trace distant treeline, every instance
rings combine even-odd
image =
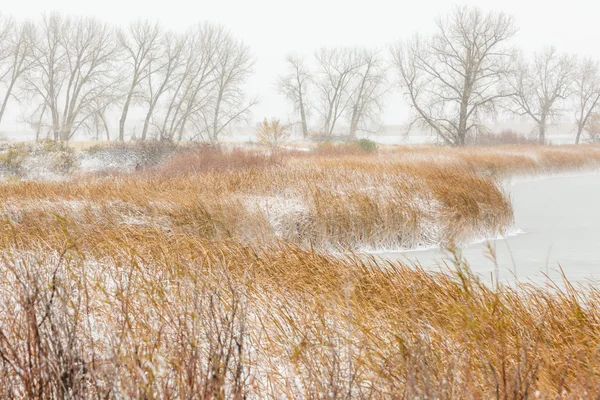
[[[220,24],[200,23],[180,33],[165,30],[157,23],[139,20],[126,27],[114,27],[93,18],[71,17],[53,12],[34,21],[16,22],[12,17],[0,16],[0,123],[10,101],[18,106],[23,119],[36,133],[36,137],[67,141],[78,133],[106,140],[144,139],[219,141],[225,131],[248,118],[257,99],[246,94],[243,88],[253,71],[254,59],[250,48]],[[502,13],[485,13],[476,8],[457,7],[451,13],[436,20],[437,31],[429,37],[415,36],[407,41],[399,41],[385,50],[380,48],[342,47],[317,49],[311,61],[295,54],[287,56],[285,73],[277,79],[277,87],[295,109],[295,117],[285,123],[299,126],[305,138],[311,133],[326,138],[341,132],[354,136],[360,131],[378,131],[386,97],[391,90],[400,90],[413,111],[409,129],[417,124],[436,134],[442,142],[452,145],[465,145],[471,136],[488,133],[485,122],[501,113],[526,116],[535,124],[539,141],[544,144],[548,125],[569,111],[574,115],[576,143],[586,134],[593,139],[600,131],[600,119],[597,113],[600,100],[600,65],[597,61],[560,53],[550,46],[528,58],[510,43],[517,30],[512,17]],[[143,114],[143,127],[137,132],[130,129],[127,121],[132,109]],[[107,115],[119,115],[117,130],[107,122]]]

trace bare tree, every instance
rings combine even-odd
[[[107,114],[111,108],[115,106],[119,100],[119,96],[116,94],[99,97],[94,100],[92,105],[90,108],[90,117],[83,120],[83,127],[90,133],[95,135],[96,140],[101,140],[102,135],[105,135],[106,141],[111,141],[110,128],[107,121]]]
[[[41,26],[33,46],[34,63],[25,78],[25,89],[33,98],[40,99],[46,105],[44,114],[49,112],[54,139],[68,141],[77,131],[96,111],[96,105],[102,103],[101,99],[113,94],[116,80],[113,74],[116,49],[113,30],[106,25],[92,18],[82,18],[72,19],[53,13],[42,18]]]
[[[302,58],[290,54],[286,59],[288,73],[280,78],[277,85],[279,93],[283,94],[288,100],[292,102],[295,111],[299,113],[303,137],[308,138],[308,125],[307,120],[309,107],[308,96],[309,85],[312,79],[311,75]]]
[[[0,83],[5,85],[6,78],[11,74],[10,62],[12,50],[10,43],[16,29],[16,24],[14,18],[5,16],[0,13]],[[6,100],[11,96],[8,94],[1,106],[3,111],[6,104]],[[0,112],[0,121],[2,116]]]
[[[7,104],[12,96],[15,86],[24,73],[30,69],[33,63],[32,52],[34,33],[34,27],[32,23],[28,22],[20,24],[16,24],[14,19],[0,16],[0,83],[4,86],[5,90],[0,108],[0,123],[5,113]]]
[[[226,33],[223,27],[213,24],[198,24],[186,33],[183,67],[176,75],[175,81],[168,91],[166,108],[160,129],[161,138],[182,140],[189,121],[194,119],[194,115],[198,114],[207,109],[213,91],[216,85],[216,80],[214,72],[216,68],[215,60],[222,38]]]
[[[140,20],[132,23],[127,31],[120,30],[117,35],[121,47],[124,52],[127,66],[127,76],[130,82],[126,93],[119,123],[119,140],[123,141],[125,137],[125,125],[128,113],[133,100],[140,97],[140,86],[148,77],[153,71],[150,67],[152,63],[157,57],[157,51],[160,43],[161,29],[158,24]]]
[[[518,64],[518,68],[508,81],[513,92],[513,104],[512,111],[518,115],[527,116],[535,122],[539,137],[539,143],[543,145],[546,141],[546,132],[548,123],[555,121],[564,111],[561,107],[564,101],[570,94],[571,88],[576,67],[576,60],[572,55],[558,53],[555,48],[547,48],[534,55],[533,62],[529,62],[521,56]]]
[[[249,47],[229,33],[220,35],[220,42],[216,45],[217,49],[216,56],[213,61],[214,89],[210,97],[210,101],[207,106],[195,113],[193,121],[198,136],[202,137],[212,143],[217,143],[224,131],[230,128],[232,124],[242,121],[248,117],[251,109],[258,101],[256,98],[247,100],[244,92],[243,87],[252,72],[254,63]]]
[[[147,82],[144,91],[143,97],[147,103],[147,109],[141,136],[141,140],[145,140],[151,119],[161,98],[175,82],[178,77],[177,75],[184,62],[185,42],[185,37],[180,36],[172,33],[167,33],[163,35],[160,45],[158,55],[155,60],[151,61],[148,66],[148,71],[146,75]]]
[[[48,107],[44,101],[36,107],[32,112],[24,112],[23,119],[31,128],[35,130],[35,140],[37,143],[40,139],[43,131],[47,132],[47,137],[49,138],[53,128],[46,123],[44,121]]]
[[[400,77],[400,83],[416,115],[410,126],[420,123],[434,132],[447,144],[458,146],[465,145],[466,136],[481,126],[482,116],[495,113],[498,102],[510,94],[503,89],[502,83],[511,69],[513,51],[507,43],[516,31],[512,17],[502,13],[482,13],[478,8],[457,7],[446,17],[437,20],[437,31],[431,38],[423,39],[417,36],[407,44],[397,43],[391,50],[395,65]]]
[[[359,67],[354,76],[353,88],[350,94],[350,100],[351,106],[349,111],[350,135],[355,138],[358,129],[366,129],[366,126],[370,123],[376,122],[383,109],[383,96],[387,92],[386,71],[385,61],[379,51],[363,49],[357,52]]]
[[[575,143],[578,144],[582,133],[586,128],[591,117],[600,104],[600,63],[588,58],[581,61],[577,67],[573,83],[573,92],[576,116],[576,139]]]
[[[316,88],[320,99],[320,103],[317,110],[321,117],[323,122],[323,130],[325,134],[329,136],[333,135],[337,124],[342,117],[352,105],[350,94],[352,82],[354,75],[360,66],[359,58],[357,56],[357,50],[350,48],[322,48],[315,55],[319,67],[315,83]]]

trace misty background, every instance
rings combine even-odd
[[[257,96],[260,102],[253,107],[248,126],[239,133],[250,135],[256,123],[264,118],[276,117],[286,120],[294,115],[291,105],[276,90],[276,80],[286,71],[285,56],[292,53],[310,60],[317,49],[324,47],[349,46],[378,47],[384,49],[399,39],[407,39],[417,32],[426,36],[435,30],[435,18],[448,13],[458,4],[478,6],[483,12],[494,11],[512,14],[519,30],[511,41],[528,55],[550,45],[562,52],[574,53],[581,57],[600,58],[600,31],[597,27],[597,17],[600,5],[588,1],[576,0],[568,3],[508,0],[500,3],[495,1],[434,1],[404,2],[376,0],[368,2],[329,0],[296,2],[265,0],[251,1],[206,1],[190,2],[178,0],[166,2],[118,1],[86,2],[67,0],[5,2],[1,9],[2,14],[14,16],[19,22],[29,19],[37,20],[44,13],[60,10],[62,14],[69,16],[92,16],[116,26],[127,27],[133,20],[144,19],[159,22],[167,30],[181,32],[200,21],[208,21],[221,24],[249,46],[255,59],[254,72],[244,87],[248,96]],[[402,135],[410,116],[409,105],[398,89],[394,89],[386,96],[384,112],[380,119],[384,127],[382,134]],[[0,130],[6,137],[24,140],[31,139],[35,134],[18,112],[19,104],[12,101],[0,126]],[[489,125],[492,130],[509,127],[524,134],[534,126],[526,120],[501,116],[497,122]],[[563,139],[556,138],[555,142],[570,141],[573,115],[567,114],[562,117],[562,123],[550,127],[549,135],[560,133]],[[144,118],[133,110],[128,123],[138,123]],[[119,114],[108,116],[111,127],[118,126]],[[393,70],[390,77],[397,78]]]

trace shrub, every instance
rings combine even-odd
[[[130,168],[134,166],[136,170],[141,170],[156,166],[161,163],[172,153],[176,150],[177,146],[172,142],[151,140],[153,141],[121,142],[115,142],[93,145],[81,153],[94,159],[100,160],[100,163],[105,165],[106,169],[112,169],[121,167]]]
[[[83,150],[86,152],[91,155],[94,154],[96,154],[104,150],[107,146],[107,144],[97,143],[99,144],[95,144]]]
[[[20,145],[9,146],[5,153],[0,153],[0,163],[10,174],[17,175],[21,175],[21,167],[23,162],[28,155],[29,152],[26,146],[18,144]]]
[[[191,175],[216,171],[228,171],[250,169],[262,169],[277,164],[280,158],[270,155],[262,154],[235,148],[230,151],[225,151],[217,147],[209,145],[198,145],[193,147],[174,153],[161,165],[154,172],[167,176]]]
[[[273,151],[276,151],[281,145],[284,142],[289,138],[290,134],[286,127],[277,119],[273,118],[270,122],[265,118],[261,124],[257,131],[257,138],[260,144],[267,146]]]
[[[587,133],[587,137],[584,138],[585,141],[591,143],[600,143],[600,113],[593,113],[587,123],[585,130]]]
[[[370,153],[376,152],[378,147],[376,143],[373,141],[369,139],[365,138],[357,140],[354,143],[358,148],[365,152]]]
[[[75,167],[77,163],[75,151],[67,147],[64,151],[60,151],[53,153],[51,157],[52,167],[56,172],[63,173],[65,174],[71,172]]]
[[[335,143],[327,141],[319,143],[314,151],[317,155],[329,156],[360,155],[361,154],[374,154],[377,150],[377,144],[369,139],[361,139],[350,142],[342,143]]]
[[[66,145],[64,142],[47,139],[48,140],[43,140],[31,147],[31,155],[40,155],[43,157],[48,157],[50,163],[49,167],[54,171],[61,174],[66,174],[72,171],[77,166],[77,158],[74,149]]]

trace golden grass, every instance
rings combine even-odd
[[[594,286],[580,292],[565,282],[561,289],[523,285],[513,288],[481,283],[456,252],[452,271],[430,274],[418,268],[347,253],[332,255],[326,249],[356,249],[362,246],[415,245],[428,241],[450,242],[496,232],[512,223],[512,207],[494,179],[517,173],[546,173],[595,167],[600,154],[596,147],[453,150],[426,148],[403,148],[371,157],[294,155],[276,160],[248,155],[175,156],[162,166],[138,173],[76,178],[69,182],[17,182],[1,184],[0,267],[0,398],[44,398],[243,398],[247,397],[476,398],[586,397],[600,390],[600,368],[597,357],[600,335],[600,293]],[[193,167],[210,159],[211,166]]]
[[[447,148],[428,145],[399,147],[388,151],[405,162],[423,166],[432,163],[462,170],[474,171],[483,176],[502,177],[522,175],[527,176],[558,173],[568,171],[596,169],[600,166],[600,146],[594,145],[579,146],[575,145],[548,146],[526,145],[513,145],[490,147]]]
[[[463,242],[477,237],[494,236],[512,224],[512,212],[509,201],[495,181],[476,172],[435,161],[414,163],[394,154],[366,157],[270,156],[238,151],[224,153],[208,149],[181,151],[160,166],[139,173],[101,177],[80,176],[68,182],[26,182],[0,184],[0,201],[15,213],[4,218],[32,220],[32,224],[24,224],[39,233],[51,228],[51,220],[56,212],[74,217],[81,226],[93,226],[98,218],[112,224],[122,225],[135,218],[139,224],[160,222],[165,229],[185,232],[207,238],[232,238],[264,244],[276,240],[285,240],[302,246],[329,249],[396,249],[444,243],[450,241]],[[89,223],[83,223],[83,214],[88,215]]]
[[[527,398],[539,391],[544,398],[565,392],[566,397],[578,397],[600,390],[600,367],[595,357],[599,343],[600,295],[594,288],[584,295],[570,287],[554,292],[531,286],[512,288],[487,286],[471,275],[458,258],[454,274],[433,274],[397,263],[384,264],[351,256],[342,259],[284,244],[267,248],[248,247],[233,241],[211,241],[157,232],[112,232],[89,251],[68,245],[65,252],[42,247],[24,252],[22,248],[6,249],[1,269],[5,280],[1,286],[4,300],[0,309],[1,393],[3,397],[219,397],[322,397],[335,392],[337,397],[494,397]]]

